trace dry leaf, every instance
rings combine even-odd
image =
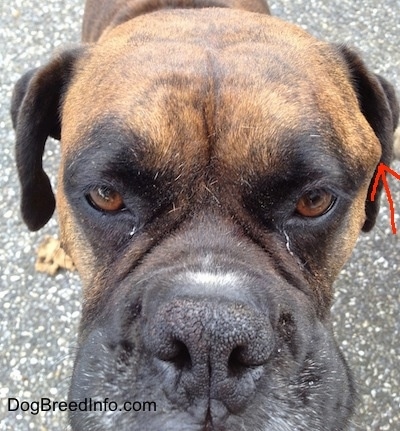
[[[35,270],[40,272],[44,272],[54,276],[60,268],[62,268],[73,271],[76,270],[72,260],[65,252],[62,248],[59,240],[56,238],[47,235],[39,246],[37,252],[37,259],[35,265]]]

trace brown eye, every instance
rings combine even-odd
[[[113,212],[121,210],[125,207],[122,197],[118,192],[109,188],[105,187],[99,187],[89,192],[88,198],[89,198],[91,204],[97,209],[108,212]]]
[[[317,217],[322,215],[328,211],[334,203],[335,199],[333,195],[325,191],[321,190],[316,190],[304,194],[298,201],[296,205],[296,210],[299,215],[306,217]]]

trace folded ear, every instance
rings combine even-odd
[[[75,62],[82,54],[83,48],[78,48],[63,52],[54,57],[47,65],[30,71],[23,75],[15,85],[11,105],[12,122],[16,132],[16,158],[17,168],[21,185],[21,210],[23,219],[30,230],[35,231],[44,226],[53,214],[55,207],[55,200],[49,179],[43,169],[42,159],[46,140],[48,136],[59,140],[61,133],[60,113],[63,96],[73,76]]]
[[[382,77],[369,71],[357,53],[344,46],[340,46],[339,49],[342,56],[347,65],[350,74],[350,78],[358,99],[360,109],[372,128],[379,140],[382,148],[382,153],[380,161],[386,165],[390,164],[392,157],[394,134],[399,118],[399,104],[393,86]],[[371,230],[375,223],[377,215],[379,211],[379,198],[382,188],[382,183],[378,188],[378,198],[371,202],[370,197],[374,178],[372,178],[368,193],[366,204],[366,220],[363,227],[363,231],[367,232]]]

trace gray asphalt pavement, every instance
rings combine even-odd
[[[29,233],[19,215],[19,188],[14,166],[13,147],[14,136],[9,115],[9,103],[13,84],[24,71],[44,63],[56,48],[79,42],[80,25],[83,9],[83,0],[0,0],[0,164],[1,168],[0,183],[0,278],[0,430],[67,430],[66,413],[44,412],[34,415],[28,412],[8,412],[6,400],[11,397],[31,402],[44,397],[59,401],[66,400],[73,358],[76,346],[76,333],[80,310],[80,284],[77,274],[63,271],[54,277],[34,272],[35,249],[46,234],[57,235],[56,217],[39,233]],[[359,392],[359,402],[351,431],[400,431],[400,236],[391,233],[387,202],[383,199],[383,206],[377,226],[371,233],[362,235],[350,262],[346,266],[336,284],[336,300],[333,310],[336,331],[341,346],[356,376]],[[359,48],[369,66],[392,81],[400,95],[400,0],[366,0],[362,2],[351,0],[270,0],[270,6],[273,14],[298,24],[317,36],[332,42],[343,42]],[[58,142],[52,141],[46,146],[45,163],[55,184],[59,151]],[[397,225],[400,230],[400,181],[390,181],[397,214]],[[392,165],[400,173],[400,161]]]

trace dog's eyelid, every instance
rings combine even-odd
[[[329,193],[336,197],[337,199],[341,199],[350,201],[354,199],[355,196],[358,191],[358,188],[348,183],[346,179],[341,177],[335,177],[333,178],[328,178],[309,183],[302,187],[298,191],[298,198],[305,194],[312,192],[319,191]]]

